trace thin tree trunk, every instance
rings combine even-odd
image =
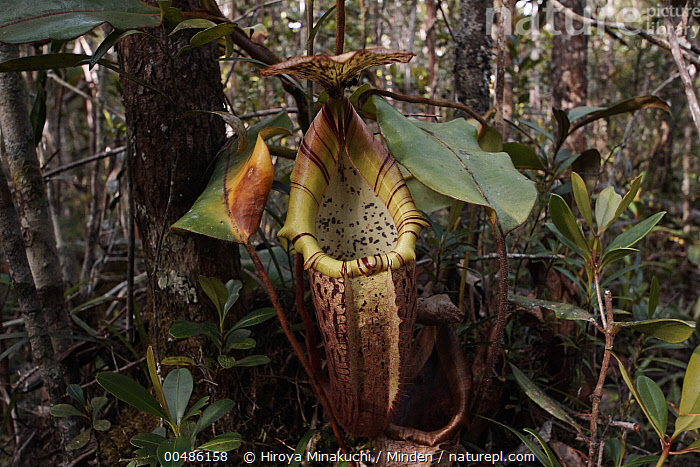
[[[43,311],[43,316],[50,330],[64,333],[71,329],[71,325],[64,298],[64,287],[61,267],[57,251],[45,184],[40,172],[40,168],[33,140],[33,132],[29,117],[26,86],[20,73],[0,73],[0,128],[2,128],[8,164],[14,185],[17,209],[25,240],[27,256]],[[19,57],[17,45],[0,44],[0,62]],[[54,344],[58,351],[66,349],[70,343],[66,340],[56,340]]]
[[[57,361],[53,346],[48,335],[49,331],[32,275],[18,218],[4,172],[0,168],[0,241],[9,268],[12,283],[30,342],[34,363],[38,365],[41,378],[48,395],[51,406],[65,402],[66,387],[61,368]],[[72,453],[69,449],[69,442],[78,432],[78,426],[72,417],[55,418],[66,461],[72,459]],[[4,81],[3,74],[0,74],[0,90]]]
[[[201,351],[194,342],[168,340],[168,329],[176,320],[215,321],[215,317],[198,285],[198,275],[215,276],[225,281],[238,276],[239,258],[237,246],[201,236],[174,234],[168,228],[189,209],[208,183],[216,155],[226,139],[223,121],[215,116],[180,117],[189,110],[224,110],[224,99],[215,44],[193,49],[175,58],[170,58],[192,37],[184,35],[177,43],[168,43],[170,57],[164,54],[154,41],[139,35],[132,36],[119,43],[118,50],[121,67],[158,87],[164,94],[147,89],[127,79],[122,79],[123,96],[127,120],[133,183],[133,198],[135,218],[149,272],[150,322],[157,335],[152,337],[161,357],[190,352],[197,356]],[[193,0],[174,1],[172,6],[191,12],[199,3]],[[149,31],[160,40],[167,40],[160,28]]]
[[[691,204],[693,200],[693,192],[691,189],[691,173],[692,165],[691,161],[693,141],[693,127],[687,124],[684,131],[685,143],[686,147],[684,152],[682,161],[683,175],[682,183],[683,205],[682,220],[683,218],[683,232],[690,235],[692,224],[690,219],[691,209]]]
[[[551,66],[552,78],[553,106],[564,111],[568,111],[576,107],[586,105],[588,83],[586,74],[587,60],[587,36],[579,30],[584,27],[567,17],[563,13],[555,12],[554,17],[554,31]],[[573,152],[579,152],[586,149],[586,142],[585,133],[580,131],[575,133],[567,140],[565,147]],[[563,0],[561,4],[582,16],[585,4],[585,0]]]
[[[487,23],[487,10],[493,6],[493,0],[461,0],[459,10],[459,23],[455,31],[455,63],[454,72],[456,96],[458,101],[468,106],[480,114],[484,114],[489,108],[489,87],[491,72],[491,62],[492,40],[489,34],[491,25]],[[457,112],[461,116],[465,116]]]
[[[436,94],[437,78],[436,45],[436,33],[435,33],[437,6],[436,0],[427,0],[426,5],[427,12],[426,29],[426,43],[428,50],[429,97],[431,99],[435,99]],[[434,106],[431,105],[426,108],[429,115],[434,115],[436,110]]]

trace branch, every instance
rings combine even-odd
[[[475,111],[463,104],[441,99],[433,99],[416,96],[411,96],[386,90],[376,89],[369,89],[361,94],[358,99],[358,108],[362,108],[371,95],[378,95],[392,98],[393,99],[406,102],[458,109],[463,111],[479,122],[483,128],[490,127],[485,119]]]
[[[687,70],[686,65],[670,15],[666,15],[664,19],[666,27],[668,32],[672,55],[676,64],[688,101],[689,109],[699,136],[700,134],[700,105],[696,96],[692,80]],[[670,6],[670,0],[665,0],[663,5]]]
[[[625,23],[619,22],[608,22],[592,18],[585,17],[578,14],[565,6],[557,0],[552,0],[552,4],[561,10],[564,15],[573,19],[579,23],[585,25],[593,26],[599,28],[611,29],[639,35],[646,40],[666,50],[671,51],[671,46],[669,42],[654,35],[639,27]],[[683,47],[682,52],[686,57],[690,61],[697,66],[700,66],[700,59],[691,53],[700,54],[700,49],[692,45],[688,48]]]

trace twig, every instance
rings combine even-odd
[[[93,155],[65,165],[46,172],[41,176],[46,180],[53,176],[86,164],[122,153],[126,148],[126,146],[120,146],[120,147]]]
[[[671,51],[683,84],[688,101],[688,105],[690,112],[699,136],[700,134],[700,106],[694,89],[693,82],[687,70],[685,61],[683,57],[676,33],[671,19],[671,15],[665,15],[664,20],[668,34]],[[664,0],[664,6],[671,6],[670,0]]]
[[[592,403],[590,422],[589,455],[588,462],[588,467],[593,467],[596,463],[597,435],[598,415],[603,392],[604,385],[610,360],[610,352],[612,351],[614,338],[612,298],[610,291],[606,289],[605,294],[605,310],[601,309],[601,318],[604,319],[602,315],[607,314],[607,324],[604,325],[605,343],[605,348],[599,376],[594,393],[591,395]],[[600,297],[599,287],[597,279],[597,270],[596,272],[596,288]]]
[[[508,253],[508,259],[516,259],[520,260],[525,259],[531,259],[535,260],[539,259],[546,260],[558,260],[567,258],[565,255],[555,254],[532,254]],[[475,256],[470,259],[477,261],[484,260],[493,260],[500,259],[500,255],[497,253],[492,253],[488,254]]]
[[[644,29],[633,25],[619,22],[612,23],[592,18],[582,16],[565,6],[557,0],[552,0],[552,5],[560,9],[563,14],[571,18],[584,25],[588,25],[596,27],[608,28],[637,34],[648,41],[666,50],[671,51],[671,46],[669,42],[654,35],[648,32]],[[682,51],[686,58],[696,65],[700,66],[700,59],[691,53],[699,54],[700,50],[695,46],[690,46],[690,48],[683,48]]]
[[[313,323],[304,303],[304,262],[302,254],[296,252],[295,261],[295,277],[296,287],[295,294],[296,306],[304,324],[306,336],[306,345],[311,367],[318,376],[322,374],[319,355],[317,350],[315,336],[315,329]]]
[[[349,451],[344,441],[334,412],[332,407],[316,377],[311,366],[306,358],[300,345],[294,336],[290,325],[285,315],[274,288],[264,267],[255,249],[249,241],[243,244],[251,259],[276,312],[278,318],[283,331],[309,378],[312,388],[329,416],[332,429],[338,441],[340,448],[345,454],[349,455]],[[357,467],[353,461],[349,463],[354,467]]]
[[[430,105],[441,107],[447,107],[462,110],[476,120],[485,128],[489,126],[484,118],[466,105],[456,102],[440,99],[433,99],[417,96],[410,96],[403,94],[386,90],[376,89],[369,89],[361,94],[358,99],[358,108],[362,108],[365,102],[373,95],[378,95],[392,98],[393,99],[406,102]]]
[[[115,116],[124,122],[126,117],[115,109],[106,105],[102,99],[95,98],[76,87],[65,81],[52,72],[47,72],[47,76],[55,81],[59,84],[69,89],[82,97],[103,107],[111,112]]]
[[[274,115],[282,111],[286,111],[288,113],[297,113],[299,110],[295,107],[289,107],[287,108],[274,108],[259,110],[259,111],[242,114],[237,117],[240,119],[246,119]]]
[[[509,269],[508,262],[508,255],[502,230],[495,216],[495,212],[489,212],[487,217],[491,223],[499,257],[499,299],[498,312],[496,321],[495,338],[490,346],[486,361],[485,371],[482,377],[482,383],[493,370],[498,352],[501,350],[501,344],[505,327],[508,302],[508,273]]]

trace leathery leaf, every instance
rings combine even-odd
[[[381,98],[373,95],[372,99],[377,108],[377,116],[380,129],[393,156],[421,182],[430,188],[450,198],[484,206],[495,210],[502,227],[506,232],[525,222],[537,198],[534,183],[518,172],[507,153],[501,152],[489,152],[482,150],[477,141],[477,129],[462,119],[456,119],[447,123],[427,123],[410,121]]]
[[[231,242],[244,243],[257,230],[273,180],[273,168],[268,149],[263,139],[291,131],[292,124],[286,113],[282,112],[248,129],[248,140],[257,141],[255,145],[250,144],[244,152],[236,157],[238,139],[230,139],[219,154],[215,170],[208,185],[190,210],[171,227],[172,231],[181,232],[188,231]]]

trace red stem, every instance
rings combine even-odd
[[[337,22],[336,27],[336,34],[335,55],[339,55],[343,53],[344,46],[345,24],[345,9],[344,0],[336,0],[336,15]]]
[[[349,450],[344,441],[336,418],[333,410],[314,373],[299,343],[294,336],[290,325],[283,310],[273,286],[261,261],[254,247],[248,242],[243,244],[252,261],[275,310],[281,326],[284,333],[307,374],[314,392],[328,414],[330,419],[331,426],[341,449],[345,454],[349,456]],[[351,466],[356,467],[355,462],[349,462]]]

